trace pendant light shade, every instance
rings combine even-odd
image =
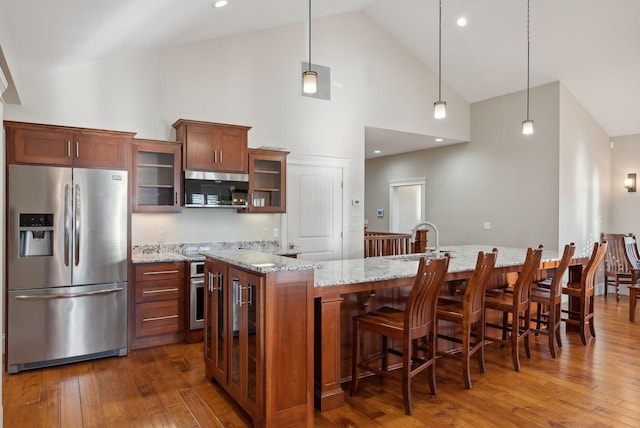
[[[529,119],[529,103],[530,105],[529,97],[530,75],[530,0],[527,0],[527,78],[526,101],[526,120],[522,122],[522,131],[523,135],[529,135],[533,134],[534,130],[534,124],[533,120]]]
[[[445,118],[446,116],[446,102],[444,101],[436,101],[438,102],[434,102],[434,118],[439,119]]]
[[[309,0],[309,32],[308,36],[309,44],[309,53],[308,70],[303,73],[303,93],[308,94],[315,94],[317,91],[317,73],[311,69],[311,40],[312,36],[311,31],[311,0]]]
[[[303,73],[303,92],[307,94],[315,94],[317,91],[317,72],[309,70]]]
[[[442,65],[441,56],[442,58],[441,51],[442,39],[441,35],[442,31],[442,0],[439,0],[439,60],[438,58],[439,66],[438,76],[439,94],[438,101],[434,103],[434,119],[442,119],[446,117],[446,102],[442,101],[441,90],[441,71]]]

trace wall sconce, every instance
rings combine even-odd
[[[629,173],[627,178],[626,178],[624,183],[624,187],[627,188],[628,192],[636,192],[636,174],[634,173]]]

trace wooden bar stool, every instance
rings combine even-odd
[[[461,327],[461,336],[438,334],[438,338],[462,345],[450,351],[439,352],[440,356],[454,357],[462,356],[462,375],[466,390],[472,388],[470,373],[470,357],[477,353],[478,364],[481,372],[485,372],[484,351],[484,314],[485,292],[488,281],[492,276],[497,256],[497,250],[487,253],[479,252],[475,269],[466,287],[462,302],[443,300],[438,301],[437,317],[438,321],[445,321],[457,324]],[[471,333],[475,327],[475,333]]]
[[[353,318],[352,366],[352,378],[350,394],[355,395],[359,380],[360,369],[372,372],[383,377],[389,377],[402,383],[404,409],[407,415],[412,415],[411,388],[411,378],[428,368],[431,393],[436,394],[435,362],[436,358],[435,344],[436,340],[436,304],[449,264],[449,257],[447,253],[444,258],[431,260],[427,265],[425,257],[420,258],[417,274],[404,310],[386,307]],[[362,330],[382,336],[382,351],[360,362],[361,336]],[[402,356],[402,369],[389,367],[389,354]],[[417,341],[423,337],[427,344],[425,355],[419,357]],[[395,349],[389,339],[401,343],[401,349]]]
[[[523,268],[519,275],[512,292],[504,292],[500,294],[488,294],[485,303],[485,310],[489,309],[502,312],[502,324],[487,323],[488,326],[502,330],[502,338],[491,338],[491,340],[505,344],[511,344],[513,365],[516,371],[520,370],[519,345],[522,341],[527,357],[530,358],[530,350],[529,335],[531,331],[530,326],[530,294],[534,276],[540,265],[542,247],[535,250],[528,248]],[[511,323],[508,322],[511,316]]]
[[[561,318],[562,286],[562,280],[567,270],[575,252],[575,244],[572,242],[564,247],[562,258],[551,279],[539,282],[531,289],[531,302],[537,305],[535,322],[536,328],[534,329],[536,337],[540,333],[548,335],[549,350],[552,357],[555,358],[556,354],[555,346],[557,341],[558,347],[562,347],[560,332]],[[546,325],[546,329],[541,328],[542,324]],[[542,311],[545,307],[546,312]]]
[[[568,283],[562,290],[563,294],[576,298],[579,302],[578,308],[571,308],[562,312],[568,312],[568,317],[562,319],[568,324],[576,325],[579,329],[580,334],[583,345],[587,346],[586,335],[586,325],[589,325],[590,332],[592,337],[596,337],[594,322],[594,317],[593,302],[595,286],[595,278],[599,265],[605,257],[607,249],[607,242],[600,243],[596,242],[593,249],[592,254],[581,276],[580,283]]]

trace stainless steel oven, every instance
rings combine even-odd
[[[202,329],[204,326],[204,261],[192,261],[190,264],[190,297],[189,326],[190,330]]]

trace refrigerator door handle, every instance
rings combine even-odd
[[[117,288],[110,289],[104,290],[100,290],[88,292],[67,294],[45,295],[21,295],[15,296],[15,300],[28,301],[33,301],[50,300],[70,298],[85,297],[100,295],[105,295],[121,291],[123,290],[122,286]]]
[[[75,186],[75,194],[74,215],[75,219],[74,238],[74,253],[75,251],[74,259],[74,263],[77,267],[79,263],[80,253],[80,243],[81,223],[80,219],[81,207],[80,187],[77,183]]]
[[[69,205],[71,201],[70,194],[70,187],[68,183],[65,186],[64,215],[64,262],[65,266],[69,266],[70,260],[70,250],[69,246],[70,242],[70,212],[71,210]]]

